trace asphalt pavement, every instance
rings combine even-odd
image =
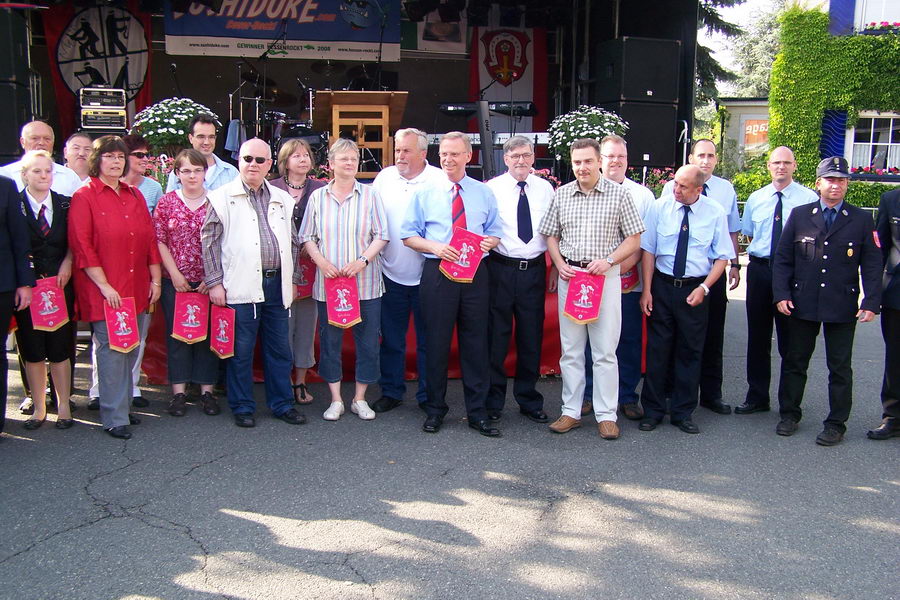
[[[304,409],[310,423],[295,427],[271,418],[262,401],[262,385],[255,386],[260,405],[256,429],[235,428],[228,412],[209,418],[194,405],[183,419],[165,414],[166,389],[145,385],[143,394],[151,401],[130,441],[115,440],[101,432],[97,413],[85,410],[89,355],[82,347],[77,372],[76,427],[59,432],[49,422],[36,432],[25,431],[17,407],[22,392],[12,353],[6,431],[0,442],[0,598],[21,599],[258,599],[546,599],[776,598],[826,600],[899,597],[897,551],[900,538],[900,440],[867,441],[865,431],[879,423],[883,349],[878,322],[858,326],[854,352],[855,402],[844,443],[829,449],[814,444],[827,410],[826,372],[821,341],[812,362],[800,431],[790,439],[774,435],[778,413],[720,416],[700,408],[694,416],[703,433],[690,436],[667,424],[652,432],[639,432],[636,423],[621,419],[622,439],[602,441],[590,417],[581,428],[560,436],[522,417],[509,402],[501,424],[504,437],[489,440],[465,426],[461,383],[452,381],[448,393],[451,412],[438,435],[422,433],[423,414],[412,401],[367,423],[348,412],[338,423],[321,420],[327,392],[321,383],[310,387],[317,401]],[[740,287],[729,307],[725,354],[725,402],[743,402],[746,327]],[[560,380],[551,377],[539,383],[552,419],[559,415]]]

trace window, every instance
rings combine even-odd
[[[858,30],[863,30],[868,25],[872,23],[880,23],[885,21],[891,23],[900,22],[900,3],[895,0],[856,0],[855,15],[855,23]]]
[[[881,114],[877,116],[861,116],[853,130],[847,134],[849,138],[852,134],[852,144],[850,156],[850,166],[858,168],[870,167],[872,169],[881,169],[900,168],[900,115],[888,114]]]

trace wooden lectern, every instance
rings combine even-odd
[[[342,136],[354,139],[360,148],[361,154],[360,171],[357,178],[374,178],[379,171],[372,169],[375,161],[385,167],[393,164],[393,141],[390,133],[400,127],[408,95],[406,91],[316,91],[313,126],[317,131],[326,130],[330,131],[330,144]]]

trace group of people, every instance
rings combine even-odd
[[[358,182],[359,149],[352,140],[336,139],[327,156],[333,178],[327,182],[312,179],[313,152],[298,138],[282,144],[272,179],[272,152],[267,142],[251,138],[240,147],[237,169],[214,155],[218,131],[214,117],[200,114],[190,125],[190,148],[177,155],[165,194],[145,173],[149,148],[140,136],[70,137],[65,146],[66,167],[52,162],[53,131],[43,122],[31,122],[22,129],[23,160],[2,169],[13,182],[0,180],[6,226],[0,233],[1,251],[10,254],[0,277],[0,318],[15,311],[17,340],[32,396],[33,416],[24,425],[33,430],[46,420],[44,393],[47,360],[59,408],[57,428],[72,426],[69,398],[75,332],[71,324],[52,332],[34,331],[27,316],[34,278],[54,277],[66,293],[70,316],[91,323],[97,389],[90,394],[108,434],[127,439],[137,419],[129,410],[140,401],[137,385],[150,308],[160,299],[168,324],[169,414],[185,415],[189,382],[200,386],[200,407],[211,416],[220,412],[213,386],[224,381],[234,422],[239,427],[254,427],[253,358],[260,337],[267,404],[274,417],[293,425],[307,420],[295,406],[313,401],[305,376],[312,366],[329,387],[325,420],[338,421],[347,407],[341,395],[343,326],[329,322],[326,279],[355,279],[360,320],[352,328],[355,350],[355,387],[349,410],[365,421],[399,406],[406,395],[406,339],[411,317],[415,329],[418,378],[415,399],[425,414],[422,430],[437,434],[449,409],[445,399],[452,337],[456,328],[467,424],[483,436],[498,437],[507,394],[510,340],[516,332],[512,394],[522,416],[561,435],[576,428],[593,411],[601,439],[619,438],[618,411],[650,432],[665,418],[685,433],[700,433],[692,417],[697,405],[723,415],[733,411],[723,400],[723,343],[728,290],[740,284],[738,233],[750,238],[747,280],[748,392],[736,414],[770,411],[772,325],[781,359],[778,435],[797,432],[807,368],[822,323],[826,342],[830,412],[815,442],[831,446],[842,440],[852,397],[851,357],[855,325],[880,313],[886,347],[882,424],[867,434],[874,440],[900,435],[900,380],[897,351],[900,293],[894,273],[900,260],[900,190],[883,195],[876,228],[866,212],[845,202],[849,173],[845,159],[832,156],[818,166],[815,192],[792,181],[796,163],[789,147],[775,148],[767,160],[772,183],[751,195],[741,217],[732,184],[714,175],[718,153],[712,140],[699,140],[658,200],[647,188],[627,178],[627,143],[619,136],[574,141],[570,160],[575,180],[556,189],[534,173],[535,150],[529,138],[513,135],[502,148],[507,172],[483,184],[465,174],[473,151],[468,135],[452,131],[440,139],[440,168],[427,164],[427,134],[411,127],[395,133],[393,162],[368,185]],[[171,337],[176,293],[190,291],[207,294],[212,304],[234,308],[234,356],[221,362],[206,343],[189,344]],[[538,389],[546,293],[558,294],[562,415],[551,424]],[[134,297],[142,343],[124,354],[110,347],[103,306],[116,307],[126,297]],[[564,316],[569,284],[580,271],[602,277],[597,318],[583,322]],[[450,278],[442,266],[462,259],[453,232],[462,229],[478,237],[469,254],[481,259],[471,278]],[[315,264],[312,297],[299,297],[299,285],[309,276],[304,260]],[[646,318],[646,373],[640,395],[643,331]],[[370,405],[365,394],[377,382],[381,396]],[[316,331],[320,338],[318,362],[313,349]]]

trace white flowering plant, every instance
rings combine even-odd
[[[581,138],[591,138],[599,141],[604,137],[611,134],[624,135],[629,127],[628,123],[614,113],[595,106],[581,105],[577,110],[555,117],[548,128],[549,138],[549,148],[556,156],[557,160],[563,160],[570,163],[569,148],[574,141]]]
[[[146,108],[135,115],[131,133],[139,133],[147,140],[153,153],[158,154],[164,153],[173,156],[181,149],[187,147],[188,143],[187,137],[189,124],[193,118],[199,114],[208,114],[214,118],[218,127],[222,127],[218,117],[211,109],[190,99],[177,97],[163,100]]]

